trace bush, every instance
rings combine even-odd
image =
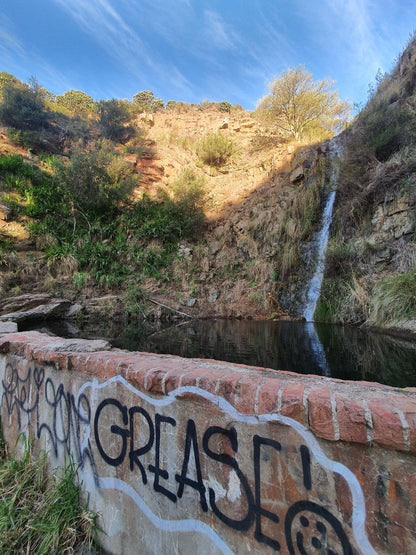
[[[222,112],[230,112],[231,110],[231,104],[227,101],[221,101],[218,105],[219,110]]]
[[[114,99],[106,101],[104,100],[99,101],[97,105],[97,109],[99,117],[99,123],[103,131],[103,135],[107,138],[116,141],[124,142],[134,135],[134,128],[130,126],[126,127],[124,124],[130,120],[130,113],[127,106],[121,101]]]
[[[115,212],[128,197],[137,183],[137,176],[133,175],[131,167],[120,155],[115,149],[111,141],[104,139],[87,152],[79,149],[75,151],[68,164],[59,159],[54,161],[55,179],[58,187],[65,191],[68,204],[72,203],[75,209],[84,214],[88,219],[110,221],[114,216]]]
[[[197,155],[203,162],[211,166],[220,166],[226,163],[233,151],[233,141],[226,139],[222,134],[218,133],[209,135],[199,143],[197,145]]]
[[[9,127],[6,132],[8,138],[14,143],[25,148],[37,151],[41,150],[44,145],[39,132],[32,130],[22,130]]]
[[[32,90],[29,86],[18,87],[11,84],[5,84],[2,90],[2,99],[0,103],[0,120],[4,125],[13,127],[22,130],[38,130],[47,122],[48,114],[41,96],[37,90]]]

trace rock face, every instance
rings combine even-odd
[[[392,237],[398,239],[406,235],[413,233],[416,229],[416,200],[404,197],[394,198],[378,206],[372,219],[372,223],[376,232],[384,239],[388,239]]]
[[[4,322],[9,321],[17,323],[29,320],[43,320],[55,318],[65,317],[71,304],[70,301],[63,299],[54,299],[45,294],[35,294],[33,295],[28,294],[8,299],[0,303],[0,321]]]

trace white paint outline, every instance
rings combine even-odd
[[[97,390],[102,389],[114,383],[120,383],[143,400],[156,407],[166,407],[173,403],[177,397],[187,393],[202,397],[209,401],[235,420],[252,425],[263,423],[278,422],[293,428],[305,441],[316,459],[323,467],[343,477],[346,481],[350,489],[352,497],[352,529],[357,544],[364,555],[378,555],[369,541],[365,531],[365,522],[366,518],[365,499],[358,480],[351,470],[341,463],[331,460],[326,456],[314,435],[300,423],[290,418],[277,414],[247,415],[239,413],[230,403],[223,398],[194,386],[182,386],[168,393],[166,397],[161,399],[155,399],[137,389],[121,376],[117,375],[100,384],[96,381],[84,383],[79,390],[77,398],[89,387]],[[227,555],[232,552],[219,535],[214,532],[211,527],[196,519],[172,520],[165,520],[156,516],[132,487],[120,480],[109,477],[107,478],[99,478],[99,484],[102,489],[115,489],[121,491],[130,497],[153,524],[166,531],[185,532],[197,531],[206,535]],[[86,444],[89,438],[90,427],[82,444]]]

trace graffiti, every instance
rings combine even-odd
[[[129,496],[151,522],[162,530],[180,532],[197,532],[207,535],[223,553],[232,553],[218,531],[223,527],[250,536],[259,549],[263,545],[273,550],[303,555],[318,553],[351,555],[356,552],[352,545],[358,546],[362,553],[371,555],[375,553],[367,537],[365,529],[365,504],[362,490],[354,474],[342,464],[327,458],[313,434],[296,421],[276,414],[254,416],[240,414],[224,399],[195,387],[183,387],[158,400],[139,391],[119,375],[103,383],[85,382],[75,395],[57,381],[57,373],[34,367],[22,372],[8,364],[2,382],[1,404],[7,417],[14,417],[20,430],[33,429],[37,438],[47,437],[56,457],[61,449],[73,456],[81,468],[91,472],[95,486],[102,490],[117,490]],[[324,477],[335,474],[345,480],[350,498],[350,523],[346,526],[328,503],[318,503],[309,496],[319,487],[329,488],[331,481]],[[214,405],[217,421],[206,421],[195,414],[185,419],[176,410],[175,401],[184,394],[197,396]],[[271,461],[280,468],[280,472],[295,473],[296,492],[285,497],[284,485],[271,467]],[[262,433],[258,425],[276,422],[284,432],[277,437]],[[322,469],[324,487],[316,483],[317,468]],[[186,504],[194,498],[194,514],[189,514]],[[121,384],[125,390],[123,394],[115,395],[113,388]],[[273,494],[279,503],[268,497],[271,481]],[[151,509],[153,501],[158,507],[158,515]],[[108,387],[112,394],[105,394]]]
[[[325,470],[342,476],[348,484],[352,499],[352,530],[356,542],[363,554],[376,555],[365,533],[365,502],[361,488],[354,474],[343,465],[326,457],[313,434],[297,422],[289,418],[274,414],[255,416],[240,414],[224,399],[193,386],[178,388],[163,399],[154,399],[137,390],[119,375],[102,384],[85,383],[80,391],[84,392],[87,388],[104,389],[114,383],[121,383],[143,401],[155,408],[154,415],[141,404],[129,407],[110,397],[103,400],[96,409],[94,420],[94,436],[100,455],[114,466],[119,466],[128,460],[130,472],[138,471],[143,485],[149,486],[175,504],[179,503],[186,487],[194,489],[198,498],[202,513],[210,511],[223,523],[234,530],[245,532],[253,527],[255,540],[279,551],[286,547],[291,554],[325,553],[329,555],[349,555],[355,552],[341,523],[327,508],[311,501],[301,499],[288,507],[285,514],[275,514],[265,508],[262,496],[262,480],[265,455],[263,450],[268,448],[278,455],[283,449],[282,444],[276,439],[254,434],[252,438],[252,472],[254,484],[242,470],[237,459],[239,452],[239,436],[235,427],[210,426],[199,432],[195,420],[190,418],[179,426],[175,418],[157,412],[174,403],[176,398],[189,393],[203,397],[229,416],[234,421],[249,425],[258,425],[263,422],[278,422],[296,431],[303,441],[299,447],[298,454],[302,471],[301,481],[306,493],[313,488],[312,475],[312,455]],[[204,478],[201,461],[203,457],[218,463],[218,473],[223,474],[228,470],[234,473],[245,502],[246,512],[239,520],[223,512],[217,502],[217,493]],[[199,521],[190,519],[174,521],[161,519],[152,512],[135,490],[124,481],[112,478],[100,479],[100,487],[119,490],[130,496],[154,524],[165,530],[178,531],[197,530],[212,536],[212,529]],[[179,428],[184,431],[184,445],[174,477],[177,484],[176,490],[172,488],[173,481],[167,470],[161,466],[161,446],[163,434]],[[107,409],[110,420],[123,421],[123,426],[114,423],[109,426],[111,434],[118,438],[117,454],[111,455],[106,451],[104,435],[107,428],[99,424]],[[284,525],[283,537],[272,537],[263,532],[264,521]],[[140,419],[140,426],[146,428],[145,441],[137,446],[136,418]],[[216,452],[210,447],[211,439],[222,437],[224,452]],[[230,552],[218,536],[215,543],[226,553]],[[151,455],[154,461],[145,467],[144,455]],[[189,462],[192,457],[194,462],[193,475],[189,476]],[[282,539],[286,545],[281,545]]]
[[[2,386],[3,390],[1,404],[5,406],[6,413],[8,417],[15,415],[17,419],[18,430],[23,431],[28,428],[30,424],[34,425],[35,437],[39,439],[46,435],[56,458],[61,446],[83,469],[87,460],[89,461],[95,481],[98,482],[96,466],[90,440],[84,445],[83,439],[88,432],[91,419],[91,410],[88,398],[84,393],[76,397],[70,392],[66,392],[62,383],[57,386],[50,377],[46,378],[44,368],[29,367],[24,375],[11,365],[7,364]],[[44,409],[41,411],[42,399],[44,400]]]

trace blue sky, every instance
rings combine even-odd
[[[410,34],[416,26],[416,6],[413,0],[121,0],[0,0],[0,71],[7,71],[24,81],[35,75],[41,85],[58,95],[70,89],[83,90],[95,99],[130,98],[138,91],[151,90],[165,100],[180,100],[197,103],[205,99],[216,101],[227,100],[251,110],[267,91],[267,85],[285,69],[303,64],[315,79],[330,78],[341,96],[355,102],[365,102],[369,83],[373,82],[378,69],[390,71],[397,56],[406,44]]]

